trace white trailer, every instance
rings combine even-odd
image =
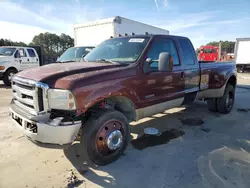
[[[250,47],[250,38],[238,38],[236,39],[235,50],[235,59],[236,63],[237,71],[243,73],[246,68],[250,68],[250,55],[249,51]]]
[[[112,35],[112,37],[116,37],[120,35],[124,35],[126,34],[131,35],[132,33],[137,34],[144,34],[147,32],[150,34],[161,34],[168,35],[170,31],[156,27],[146,24],[135,21],[125,18],[118,16],[110,18],[98,20],[81,24],[74,25],[74,31],[75,47],[86,46],[95,46],[102,42],[103,41],[110,38]]]

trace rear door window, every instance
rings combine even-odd
[[[178,40],[179,44],[180,44],[180,48],[182,59],[182,64],[185,65],[194,65],[195,63],[194,57],[195,57],[194,51],[193,47],[191,43],[188,39],[182,38]]]
[[[33,49],[27,49],[27,51],[30,57],[36,57],[36,55]]]

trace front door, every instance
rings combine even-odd
[[[153,61],[150,65],[151,72],[145,73],[143,77],[143,84],[138,87],[140,95],[141,102],[143,103],[142,106],[144,109],[140,115],[146,117],[163,111],[170,108],[176,107],[181,105],[184,99],[184,81],[182,78],[182,73],[178,53],[177,53],[175,41],[166,37],[156,38],[153,42],[147,54],[147,58],[151,58]],[[172,57],[174,66],[172,72],[158,72],[158,63],[159,56],[161,52],[168,52]]]
[[[20,71],[24,70],[29,68],[29,57],[28,59],[27,54],[24,48],[20,48],[16,51],[15,56],[15,60],[19,63],[20,67]]]

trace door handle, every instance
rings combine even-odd
[[[26,60],[29,61],[29,59]]]
[[[19,60],[20,64],[22,61],[23,60]]]

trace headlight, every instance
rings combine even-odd
[[[56,89],[49,89],[48,92],[48,96],[49,108],[52,109],[69,110],[75,110],[76,108],[75,100],[73,95],[70,91],[66,90]]]

